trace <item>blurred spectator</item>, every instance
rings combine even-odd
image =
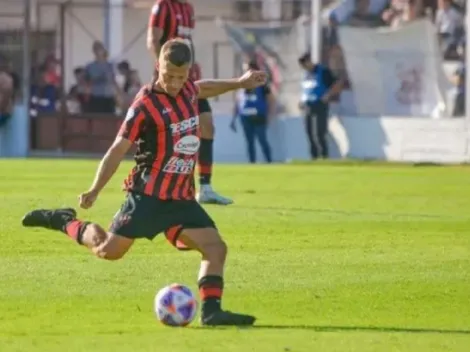
[[[59,62],[53,55],[49,55],[46,59],[44,63],[45,77],[45,82],[50,85],[57,86],[55,87],[60,87],[61,83],[61,77],[59,73]]]
[[[458,53],[460,54],[460,58],[461,62],[459,67],[454,74],[453,78],[453,82],[455,85],[457,90],[454,104],[453,117],[460,117],[465,116],[465,110],[466,74],[465,60],[466,54],[466,49],[465,45],[461,45],[458,49]]]
[[[346,24],[353,25],[375,26],[381,24],[381,15],[383,10],[387,7],[389,0],[342,0],[334,6],[326,11],[325,13],[331,26]]]
[[[118,70],[119,74],[123,76],[124,80],[122,88],[123,94],[121,99],[122,109],[125,110],[129,107],[133,100],[135,96],[138,92],[142,86],[142,84],[137,71],[132,69],[128,61],[123,61],[118,64]]]
[[[46,68],[42,67],[37,73],[34,82],[31,87],[31,92],[30,113],[32,117],[36,117],[38,115],[42,113],[51,113],[56,112],[59,101],[59,92],[57,87],[51,83],[48,82],[48,73]]]
[[[95,60],[89,63],[85,68],[85,75],[87,82],[90,86],[90,96],[87,104],[86,105],[85,112],[92,113],[115,113],[116,109],[116,100],[115,102],[116,87],[115,76],[113,66],[108,60],[108,54],[102,43],[96,40],[93,44],[92,49],[95,56]]]
[[[451,0],[439,0],[438,5],[438,9],[435,22],[444,58],[452,58],[457,56],[456,51],[458,43],[463,36],[463,15],[453,5]]]
[[[86,104],[88,103],[90,92],[90,88],[86,82],[85,71],[83,67],[77,67],[74,71],[75,84],[71,88],[68,95],[67,100],[67,104],[69,113],[75,114],[80,113],[85,111]]]
[[[389,0],[341,0],[323,11],[323,17],[327,19],[328,25],[325,29],[323,35],[323,41],[324,45],[323,50],[326,55],[326,61],[333,61],[337,63],[344,61],[342,57],[341,49],[339,45],[337,29],[337,25],[345,25],[375,27],[383,25],[382,14],[389,4]],[[337,67],[336,73],[340,75],[347,83],[345,66],[341,68]],[[347,84],[345,88],[350,88]]]
[[[135,70],[131,70],[129,78],[129,84],[126,88],[125,92],[129,97],[132,101],[136,95],[139,91],[141,89],[142,85],[140,78],[137,71]]]
[[[389,6],[382,14],[382,19],[384,23],[391,27],[396,27],[402,24],[413,20],[420,16],[424,15],[423,6],[423,0],[391,0]]]
[[[267,84],[254,89],[249,89],[239,90],[237,95],[233,118],[230,127],[235,132],[237,131],[236,124],[237,117],[239,117],[244,132],[250,163],[256,163],[256,140],[258,140],[265,158],[266,162],[271,163],[272,159],[271,147],[267,135],[267,130],[269,123],[274,117],[276,105],[275,97]],[[243,71],[247,71],[251,69],[256,70],[260,69],[256,61],[247,59],[243,64]]]
[[[7,65],[5,60],[0,60],[0,127],[6,124],[6,123],[10,118],[12,113],[14,92],[14,84]]]
[[[131,67],[128,61],[124,60],[119,63],[117,67],[118,68],[118,72],[123,78],[122,87],[123,91],[127,93],[128,89],[130,85],[130,81]]]
[[[418,17],[429,16],[432,20],[433,18],[434,21],[437,10],[437,4],[438,0],[421,0],[422,4],[421,5],[420,13],[418,13]]]
[[[466,1],[468,0],[453,0],[452,2],[452,6],[458,10],[463,13],[466,12]]]
[[[12,62],[9,58],[5,56],[0,54],[0,66],[3,66],[2,71],[6,73],[11,77],[13,86],[13,100],[17,100],[16,99],[20,94],[20,92],[21,84],[19,75],[14,71]]]

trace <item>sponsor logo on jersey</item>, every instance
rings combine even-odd
[[[176,153],[180,153],[186,155],[193,155],[197,153],[199,149],[200,145],[200,141],[198,137],[193,135],[189,135],[184,137],[179,140],[178,140],[174,146],[174,150]]]
[[[171,130],[173,135],[182,133],[194,130],[199,126],[199,116],[195,116],[178,123],[174,123],[170,125]]]
[[[194,168],[195,164],[195,160],[185,160],[182,158],[176,157],[174,156],[170,158],[170,159],[164,167],[162,171],[167,173],[184,174],[189,174],[193,173]]]

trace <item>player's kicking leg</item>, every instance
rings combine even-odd
[[[209,326],[248,326],[253,325],[256,319],[254,316],[222,310],[221,306],[221,302],[224,286],[224,278],[223,280],[225,262],[227,254],[227,246],[220,236],[217,230],[213,227],[193,229],[182,229],[182,227],[166,231],[167,239],[179,249],[196,249],[202,254],[202,260],[198,277],[198,283],[201,302],[201,324]]]
[[[49,210],[41,209],[32,211],[26,214],[22,221],[23,226],[30,227],[39,227],[62,232],[79,244],[88,247],[94,254],[100,258],[108,260],[116,260],[122,258],[132,245],[134,241],[134,239],[121,236],[105,231],[102,227],[96,224],[76,219],[76,211],[71,208]]]
[[[171,214],[174,214],[174,223],[178,221],[181,225],[170,227],[165,231],[165,235],[168,241],[178,249],[183,250],[194,249],[200,252],[202,256],[202,260],[198,277],[198,283],[201,302],[201,323],[204,325],[235,325],[242,326],[253,325],[256,319],[254,316],[230,312],[221,309],[221,302],[224,286],[224,270],[227,253],[227,246],[219,234],[213,221],[204,209],[195,201],[186,202],[174,203]]]
[[[220,195],[212,189],[211,183],[213,160],[213,151],[214,129],[212,113],[209,103],[207,99],[201,99],[198,101],[199,109],[199,113],[201,128],[201,142],[198,161],[199,165],[200,185],[200,189],[196,199],[201,203],[215,204],[228,205],[234,202],[230,199]]]

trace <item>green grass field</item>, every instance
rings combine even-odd
[[[101,261],[59,233],[20,228],[20,218],[30,208],[75,205],[78,194],[89,186],[98,161],[14,160],[0,162],[0,351],[98,352],[111,351],[227,352],[400,351],[470,351],[470,167],[425,167],[342,164],[263,166],[216,166],[214,179],[217,190],[234,198],[237,204],[227,207],[207,206],[230,246],[223,306],[230,309],[249,312],[258,316],[257,327],[246,329],[221,329],[201,328],[197,322],[186,328],[167,328],[156,321],[152,308],[154,293],[163,286],[176,281],[194,288],[199,259],[197,253],[180,253],[172,249],[161,236],[153,242],[142,240],[119,262]],[[131,165],[126,163],[92,210],[79,214],[107,226],[123,199],[119,184]]]

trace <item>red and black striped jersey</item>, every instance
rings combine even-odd
[[[163,29],[163,34],[160,45],[162,45],[167,41],[176,38],[182,38],[192,40],[192,35],[195,25],[194,10],[192,5],[188,2],[180,2],[176,0],[157,0],[151,11],[149,22],[149,27],[155,27]]]
[[[197,103],[198,87],[189,79],[179,94],[175,98],[163,92],[159,92],[146,87],[139,92],[127,114],[125,119],[120,128],[118,135],[137,144],[137,149],[135,157],[136,164],[125,181],[124,188],[129,191],[138,192],[164,200],[192,200],[195,196],[194,170],[197,160],[200,143],[200,130]]]

